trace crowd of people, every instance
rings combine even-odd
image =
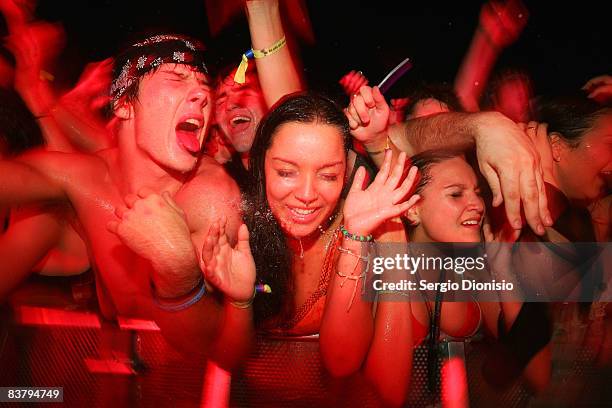
[[[16,0],[0,0],[0,6],[10,34],[5,41],[16,63],[2,62],[9,79],[2,81],[0,114],[0,302],[5,301],[33,274],[94,277],[96,309],[110,323],[120,317],[154,320],[169,344],[192,359],[207,360],[232,376],[247,375],[259,345],[271,338],[317,337],[318,349],[307,356],[332,378],[364,382],[374,405],[400,406],[423,386],[413,380],[416,348],[428,351],[427,371],[433,379],[443,337],[461,341],[481,335],[490,343],[492,356],[481,373],[447,369],[437,393],[444,406],[469,406],[468,377],[477,376],[502,389],[519,381],[536,396],[548,392],[554,375],[553,333],[559,304],[502,299],[498,301],[449,301],[417,292],[398,298],[394,293],[379,293],[374,301],[362,296],[371,278],[370,250],[372,243],[394,243],[609,242],[610,234],[612,171],[612,77],[605,75],[587,81],[583,90],[564,96],[534,95],[527,72],[506,71],[490,82],[490,92],[484,88],[498,54],[518,37],[526,23],[524,8],[493,2],[483,5],[480,23],[453,87],[432,82],[390,101],[357,70],[338,80],[347,95],[344,102],[307,88],[282,26],[278,0],[246,0],[245,7],[253,47],[236,64],[214,71],[198,40],[176,33],[162,33],[137,39],[112,59],[89,66],[73,89],[60,95],[45,69],[64,41],[60,26],[36,20],[32,10]],[[611,369],[609,305],[594,298],[587,305],[587,321],[595,309],[603,327],[596,365]],[[266,407],[281,403],[272,383],[258,385],[254,377],[251,385]],[[291,391],[295,402],[308,393],[298,380]],[[338,405],[322,393],[318,402],[324,406]],[[351,407],[360,397],[357,393],[344,402]]]

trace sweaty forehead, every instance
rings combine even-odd
[[[183,74],[190,73],[194,73],[198,77],[202,78],[206,78],[207,82],[211,81],[210,80],[210,76],[203,70],[196,66],[184,64],[169,62],[171,63],[164,63],[160,65],[158,70],[163,71],[170,71]]]
[[[164,64],[176,64],[194,66],[199,72],[208,72],[205,62],[204,47],[196,40],[189,39],[183,36],[162,34],[150,37],[143,41],[133,44],[127,48],[115,59],[114,78],[110,91],[113,102],[117,101],[143,77],[150,72],[156,71]]]
[[[436,164],[430,168],[430,173],[432,181],[430,184],[434,184],[440,186],[452,184],[463,184],[476,187],[478,182],[475,172],[467,162],[463,158],[456,157]]]
[[[341,158],[345,156],[342,132],[337,128],[333,126],[316,122],[311,123],[293,122],[288,122],[279,126],[276,130],[272,139],[272,143],[268,151],[275,155],[292,155],[301,159],[312,161],[321,160],[325,161],[331,158]]]
[[[210,76],[191,66],[178,64],[169,63],[160,65],[157,69],[150,71],[143,75],[142,80],[158,82],[166,77],[172,77],[177,79],[175,80],[186,80],[190,78],[195,78],[202,86],[209,87],[210,83]]]

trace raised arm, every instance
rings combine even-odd
[[[108,123],[103,117],[102,110],[109,102],[108,92],[110,88],[112,65],[112,59],[108,59],[88,64],[85,68],[75,86],[60,97],[56,105],[50,110],[50,114],[75,148],[81,151],[94,152],[111,147],[115,143],[108,129]]]
[[[391,132],[391,138],[402,150],[413,148],[417,151],[438,147],[470,147],[475,145],[480,171],[487,180],[493,194],[492,206],[496,207],[505,202],[506,215],[513,228],[521,230],[523,223],[521,217],[521,204],[527,221],[533,230],[541,236],[544,232],[544,226],[552,226],[552,219],[548,210],[542,170],[539,155],[534,145],[518,125],[503,115],[495,112],[483,112],[473,114],[453,113],[441,114],[406,122],[403,129],[397,133]]]
[[[374,336],[364,366],[364,373],[369,382],[372,383],[385,404],[389,406],[402,406],[406,398],[410,383],[412,369],[414,336],[412,330],[412,315],[411,306],[407,297],[403,299],[387,299],[391,297],[401,296],[394,294],[381,294],[378,300],[374,325]]]
[[[14,87],[38,122],[46,142],[48,149],[56,151],[73,151],[72,146],[60,128],[50,115],[50,111],[56,102],[55,90],[50,85],[54,78],[48,71],[50,65],[63,46],[64,31],[60,25],[47,23],[28,23],[17,19],[11,26],[11,31],[7,41],[7,46],[11,51],[15,59]]]
[[[276,51],[262,58],[255,58],[259,80],[267,105],[271,106],[283,96],[303,89],[302,83],[294,62],[288,45],[284,45]],[[246,9],[253,49],[261,50],[270,48],[285,36],[281,21],[278,0],[247,0]]]
[[[504,49],[515,41],[522,31],[528,20],[528,11],[520,0],[510,0],[503,4],[498,1],[490,1],[482,6],[479,23],[473,37],[470,47],[458,72],[455,82],[455,90],[465,110],[471,112],[479,111],[479,103],[482,93],[486,86],[489,75],[498,57]]]
[[[366,173],[364,168],[358,169],[344,206],[344,227],[336,273],[331,280],[320,330],[321,356],[326,367],[334,376],[345,376],[353,373],[361,368],[370,347],[372,341],[379,343],[376,337],[386,337],[384,330],[373,331],[372,303],[363,300],[360,294],[365,287],[365,268],[369,264],[367,251],[360,237],[370,236],[386,221],[398,216],[404,212],[418,200],[418,196],[407,197],[416,176],[416,168],[412,168],[406,178],[401,181],[406,159],[405,153],[400,155],[396,164],[392,167],[391,154],[387,153],[381,169],[374,180],[366,190],[363,186]]]
[[[380,167],[384,160],[386,150],[393,150],[393,158],[397,158],[401,150],[391,141],[389,124],[390,112],[389,106],[383,96],[378,87],[361,86],[358,92],[351,96],[351,101],[345,111],[351,131],[352,136],[358,141],[362,143],[369,155],[377,166]]]
[[[54,78],[48,71],[63,47],[64,39],[64,31],[60,25],[43,22],[28,22],[31,18],[18,6],[13,1],[9,0],[3,4],[12,6],[8,8],[14,12],[4,11],[5,15],[10,14],[9,34],[6,46],[13,52],[16,63],[14,86],[39,123],[49,150],[69,152],[75,149],[86,151],[97,151],[110,145],[109,138],[102,123],[96,122],[91,105],[84,96],[98,96],[102,93],[106,93],[110,79],[104,80],[110,74],[110,61],[104,61],[98,64],[95,69],[88,67],[76,86],[59,100],[52,85]]]
[[[513,228],[522,229],[521,204],[526,218],[532,229],[540,235],[544,233],[544,226],[552,226],[552,221],[548,209],[539,155],[536,148],[520,126],[500,113],[494,112],[464,113],[455,112],[443,113],[410,120],[387,129],[385,124],[388,117],[388,107],[382,97],[366,96],[376,94],[376,91],[363,86],[358,96],[354,98],[347,110],[352,135],[365,145],[374,160],[388,145],[394,152],[403,151],[410,156],[425,150],[439,148],[468,149],[476,148],[480,170],[488,182],[493,194],[493,206],[497,207],[504,201],[507,216]]]

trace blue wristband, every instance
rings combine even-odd
[[[206,293],[206,286],[203,278],[201,276],[195,287],[186,294],[182,296],[174,298],[161,298],[155,294],[155,290],[152,286],[152,294],[153,300],[157,307],[165,311],[172,312],[176,312],[184,310],[190,307],[199,301]]]

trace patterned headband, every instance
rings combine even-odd
[[[121,70],[112,83],[110,93],[113,104],[117,102],[131,86],[135,84],[137,79],[153,69],[164,63],[173,63],[189,65],[196,68],[201,72],[208,74],[208,70],[204,62],[203,45],[197,41],[186,37],[175,35],[156,35],[134,44],[116,59],[116,63],[123,62]]]

